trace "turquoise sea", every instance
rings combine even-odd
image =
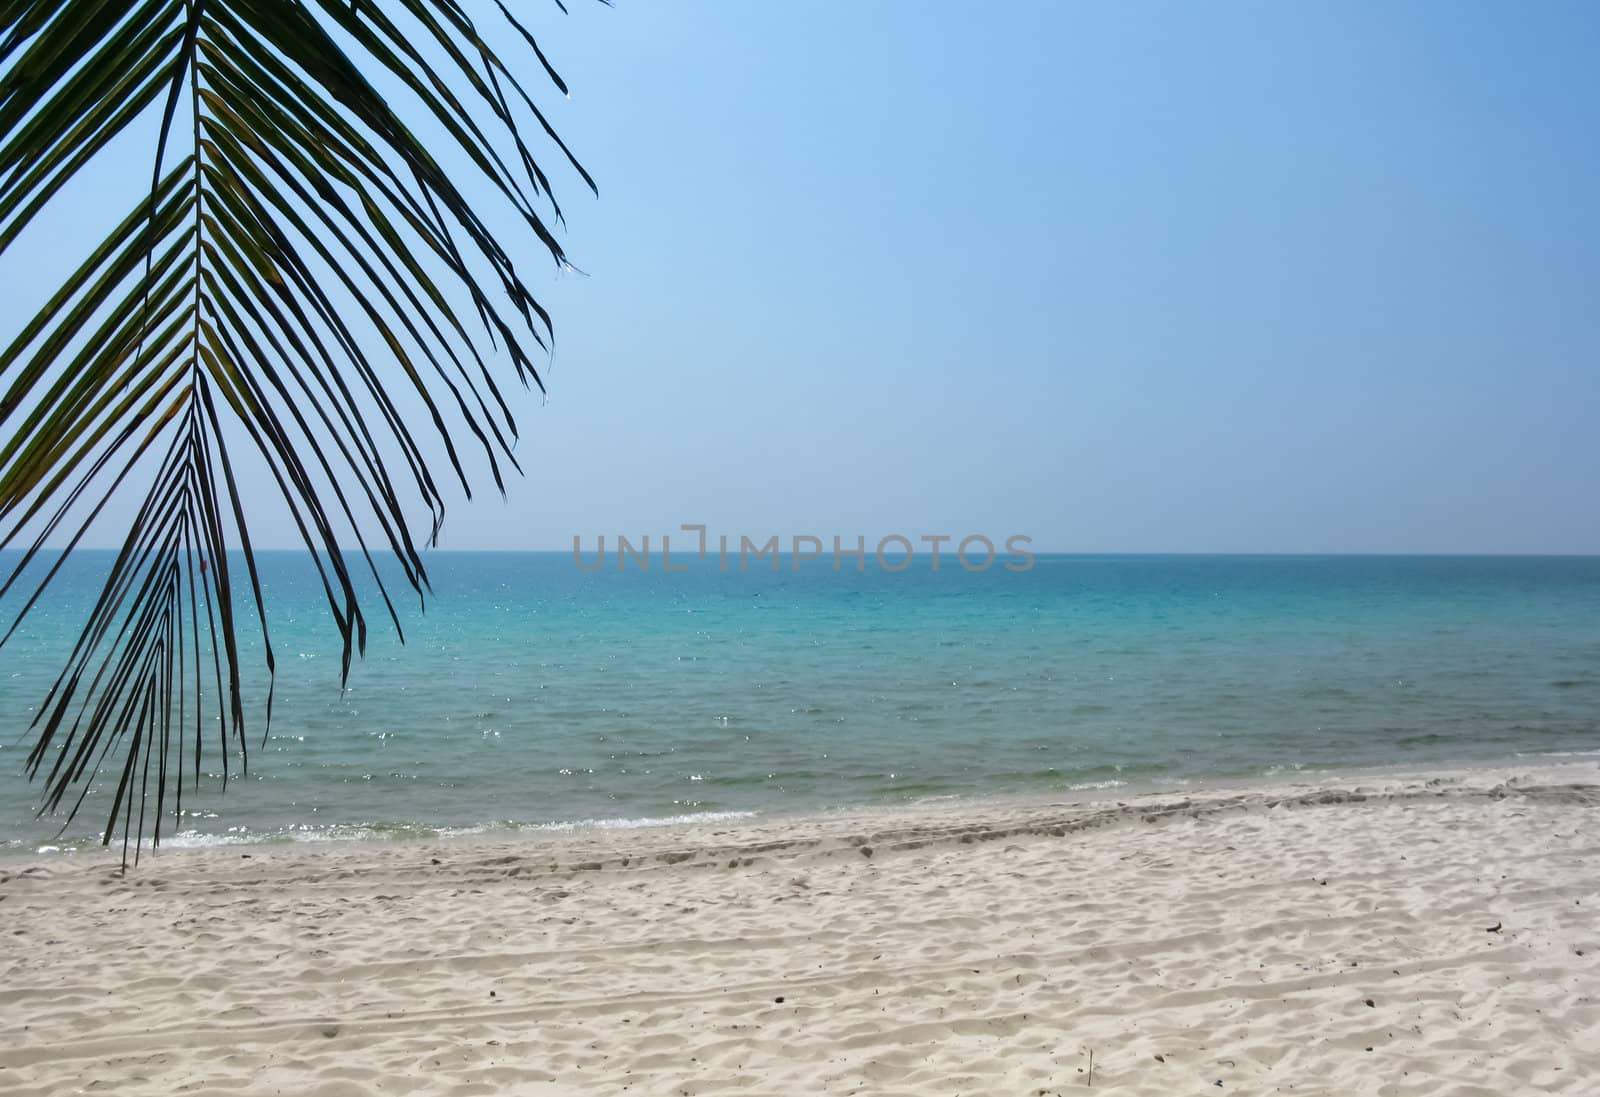
[[[645,825],[697,814],[760,815],[1006,793],[1043,794],[1335,768],[1428,765],[1600,751],[1600,557],[1037,556],[1031,570],[968,572],[945,557],[936,573],[925,554],[897,573],[822,560],[721,571],[713,558],[684,572],[583,570],[566,554],[439,553],[428,558],[435,591],[424,614],[402,599],[403,646],[375,601],[368,652],[340,693],[337,638],[310,568],[298,554],[265,554],[264,573],[279,669],[273,726],[264,743],[257,703],[248,775],[186,795],[176,844],[420,835],[501,828]],[[75,556],[59,588],[0,655],[0,841],[13,850],[66,848],[97,840],[113,789],[102,789],[61,837],[58,820],[34,818],[39,789],[21,777],[30,721],[93,595],[106,554]],[[249,654],[252,698],[264,697],[265,673]]]

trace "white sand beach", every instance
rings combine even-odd
[[[101,853],[12,861],[0,867],[0,1091],[9,1094],[269,1094],[362,1097],[379,1094],[1186,1094],[1491,1095],[1600,1091],[1600,766],[1572,764],[1058,804],[965,803],[767,823],[411,844],[291,845],[162,852],[125,876]]]

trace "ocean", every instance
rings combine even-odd
[[[823,559],[796,563],[691,561],[684,571],[578,567],[572,553],[436,553],[427,558],[434,589],[425,609],[399,598],[404,645],[374,600],[368,649],[340,692],[338,641],[312,570],[298,553],[261,555],[278,671],[273,724],[263,740],[264,671],[256,642],[248,643],[250,743],[249,769],[221,790],[219,753],[163,844],[370,839],[517,829],[660,825],[688,817],[741,818],[956,797],[1146,788],[1324,770],[1430,765],[1600,752],[1600,557],[1036,556],[1030,569],[968,571],[946,556],[936,572],[924,554],[899,573],[882,570],[869,552],[865,571]],[[75,635],[110,555],[85,552],[0,655],[0,849],[67,850],[100,840],[115,780],[91,794],[74,822],[34,817],[41,789],[21,776],[31,720]]]

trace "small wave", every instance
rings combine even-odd
[[[203,848],[260,843],[265,838],[235,833],[216,834],[198,831],[181,831],[177,834],[162,837],[160,845],[164,848]],[[149,849],[149,842],[142,843],[142,848]]]
[[[627,818],[592,818],[531,823],[506,821],[456,826],[391,823],[300,825],[261,831],[242,830],[222,833],[186,830],[161,838],[161,848],[190,849],[298,843],[376,842],[456,838],[495,833],[564,833],[587,830],[628,830],[738,821],[757,817],[758,811],[709,811]],[[34,852],[46,854],[74,851],[75,845],[39,846]],[[140,848],[149,850],[148,839]]]
[[[758,813],[754,811],[712,811],[655,817],[619,818],[600,818],[532,824],[517,824],[516,829],[520,830],[565,832],[592,829],[645,829],[695,824],[728,822],[754,818]]]

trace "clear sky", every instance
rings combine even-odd
[[[732,534],[1029,533],[1037,549],[1071,551],[1600,552],[1600,7],[1590,3],[976,3],[929,0],[584,4],[565,17],[552,5],[521,6],[573,91],[552,117],[601,185],[598,202],[566,178],[567,250],[590,277],[548,275],[559,340],[548,405],[528,397],[519,456],[530,473],[502,504],[491,492],[451,508],[443,542],[451,548],[570,548],[572,535],[658,534],[695,520]],[[289,545],[294,533],[281,523],[260,539]],[[0,304],[0,325],[15,332],[18,312]]]

